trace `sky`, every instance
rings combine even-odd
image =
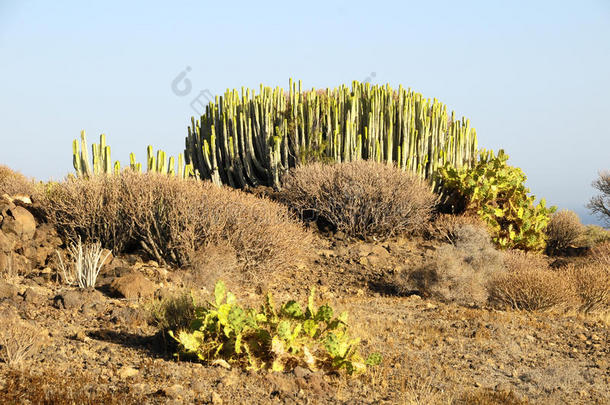
[[[599,171],[610,167],[610,0],[450,1],[248,1],[104,2],[0,0],[0,163],[39,179],[60,179],[73,170],[71,142],[85,129],[91,143],[105,132],[114,159],[127,163],[130,151],[143,163],[149,143],[175,156],[182,151],[190,117],[198,114],[197,99],[243,86],[259,89],[259,84],[287,87],[290,76],[302,80],[305,88],[335,87],[355,80],[409,87],[429,98],[437,97],[459,116],[467,116],[476,129],[481,147],[506,150],[510,164],[521,167],[528,177],[527,184],[533,194],[562,209],[574,209],[585,223],[597,223],[584,206],[596,192],[591,185]],[[179,77],[180,86],[171,85]]]

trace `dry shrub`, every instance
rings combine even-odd
[[[610,242],[610,231],[600,226],[596,225],[586,225],[583,232],[582,237],[582,244],[585,246],[593,247],[601,243],[606,242]]]
[[[608,267],[610,267],[610,241],[606,241],[595,246],[591,249],[590,253],[590,257],[592,261],[599,263]]]
[[[148,315],[148,322],[156,327],[163,332],[175,331],[188,328],[191,322],[195,317],[195,303],[192,295],[183,291],[168,297],[153,300],[149,305],[147,309]]]
[[[294,264],[310,241],[310,237],[298,222],[294,220],[286,208],[277,203],[228,188],[215,186],[211,183],[177,178],[153,173],[143,174],[126,171],[119,176],[104,177],[99,176],[90,180],[74,179],[53,185],[43,196],[47,216],[64,237],[80,236],[85,240],[101,242],[103,246],[119,253],[134,247],[140,247],[153,258],[163,263],[188,265],[197,251],[210,245],[227,243],[234,248],[242,268],[260,267],[273,269]]]
[[[16,314],[11,311],[4,311],[0,313],[2,321],[2,326],[0,329],[0,359],[7,364],[12,367],[20,365],[38,352],[42,345],[43,341],[43,337],[39,328],[35,325],[22,319]]]
[[[429,224],[427,237],[449,243],[455,243],[457,239],[457,234],[462,227],[468,225],[483,229],[487,229],[487,225],[478,216],[466,215],[440,214]]]
[[[508,271],[497,273],[488,286],[491,302],[500,305],[506,305],[514,309],[532,310],[547,310],[562,305],[570,305],[574,298],[573,286],[570,277],[567,276],[565,271],[555,271],[549,268],[547,261],[542,255],[512,250],[505,252],[505,265]]]
[[[22,195],[30,196],[34,193],[35,187],[34,181],[20,173],[12,170],[8,167],[4,165],[0,165],[0,196],[7,193],[9,196]]]
[[[420,292],[444,301],[450,301],[462,304],[474,303],[481,305],[487,301],[488,295],[486,287],[490,279],[498,272],[502,272],[502,255],[492,245],[490,237],[485,228],[476,227],[472,225],[464,225],[456,229],[454,244],[441,246],[424,266],[408,275],[410,280]]]
[[[550,253],[560,252],[580,242],[584,229],[579,217],[575,212],[567,210],[562,210],[553,214],[545,232],[547,236],[547,248]]]
[[[338,230],[352,236],[363,237],[374,235],[382,237],[387,237],[420,230],[428,221],[437,199],[429,184],[414,175],[384,164],[367,161],[352,162],[327,165],[316,163],[299,167],[289,172],[283,179],[284,188],[279,194],[279,198],[304,218],[310,216],[322,219],[330,223]]]
[[[598,310],[604,311],[610,309],[610,265],[598,262],[587,264],[581,267],[572,267],[566,271],[574,284],[575,291],[576,295],[580,302],[580,310],[586,313]]]
[[[97,176],[89,180],[78,179],[71,177],[60,183],[49,183],[46,187],[37,197],[40,206],[49,222],[54,225],[58,232],[64,239],[76,239],[79,235],[84,242],[100,242],[105,248],[112,249],[115,253],[124,251],[126,247],[132,240],[132,220],[128,217],[122,205],[124,199],[121,194],[120,181],[118,177]]]

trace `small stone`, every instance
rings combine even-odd
[[[44,302],[45,298],[43,295],[35,291],[33,288],[29,287],[25,291],[23,295],[24,296],[24,300],[25,302],[38,305]]]
[[[117,296],[129,299],[135,299],[148,297],[152,297],[156,289],[155,284],[139,273],[132,273],[115,279],[111,284],[110,288]]]
[[[211,396],[211,400],[212,404],[217,405],[221,405],[223,404],[223,400],[222,399],[218,393],[214,391],[212,391]]]
[[[85,333],[84,331],[80,330],[73,336],[74,340],[76,340],[82,342],[87,342],[91,340]]]
[[[80,309],[84,303],[84,299],[83,294],[79,291],[74,290],[70,291],[67,291],[58,295],[54,299],[54,306],[59,309],[68,309],[66,310],[75,309]]]
[[[579,340],[580,339],[582,341],[586,341],[587,339],[587,337],[583,334],[582,333],[577,336]]]
[[[139,372],[140,371],[130,366],[123,366],[118,372],[118,374],[121,379],[125,379],[136,376]]]
[[[211,362],[213,363],[210,363],[214,366],[218,366],[224,368],[228,370],[232,368],[231,367],[230,364],[226,361],[222,359],[217,359]]]
[[[310,370],[300,366],[298,366],[294,368],[293,372],[296,378],[304,378],[308,376],[313,373]]]
[[[179,384],[175,384],[170,387],[164,389],[165,395],[170,398],[174,399],[178,399],[183,397],[184,391],[183,387]]]
[[[426,304],[426,308],[429,309],[436,309],[437,307],[438,306],[429,302],[427,303]]]
[[[19,291],[17,287],[13,285],[0,280],[0,300],[10,298],[16,297],[17,296]]]

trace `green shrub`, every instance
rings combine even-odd
[[[316,218],[321,218],[333,225],[338,230],[355,237],[365,237],[369,236],[390,237],[397,234],[408,233],[422,229],[428,222],[437,199],[429,184],[415,175],[385,164],[368,161],[355,162],[326,165],[315,163],[294,169],[283,178],[284,186],[278,197],[301,216],[310,215]]]
[[[610,242],[610,231],[600,226],[596,225],[586,225],[583,232],[582,237],[582,243],[586,246],[593,247],[601,243]]]
[[[170,333],[180,344],[181,354],[195,356],[204,361],[222,360],[256,369],[263,368],[279,371],[301,365],[313,370],[318,369],[336,370],[345,369],[348,374],[363,372],[367,366],[379,364],[380,358],[378,354],[373,354],[365,361],[358,353],[359,339],[353,339],[348,334],[347,313],[343,312],[335,318],[333,308],[326,304],[316,308],[314,304],[314,290],[312,290],[305,310],[296,301],[289,301],[278,310],[275,305],[271,294],[267,294],[265,301],[260,311],[244,308],[238,304],[234,295],[226,290],[224,283],[220,281],[215,286],[215,302],[206,307],[195,308],[196,316],[188,330],[180,330]]]
[[[482,154],[477,164],[472,168],[457,168],[447,165],[438,172],[439,187],[445,198],[444,204],[459,212],[475,213],[490,226],[493,241],[502,248],[515,248],[525,250],[539,251],[544,249],[546,244],[544,230],[549,222],[551,214],[555,211],[555,207],[547,208],[543,199],[536,205],[534,196],[528,196],[529,190],[524,184],[526,178],[521,169],[507,165],[508,156],[501,149],[496,157],[493,152]]]

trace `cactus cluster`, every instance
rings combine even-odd
[[[335,371],[344,370],[349,374],[357,374],[365,372],[368,366],[380,365],[381,356],[374,352],[365,359],[358,352],[360,340],[349,335],[348,330],[348,315],[346,311],[336,316],[329,305],[315,306],[314,299],[315,289],[311,289],[307,305],[304,309],[295,301],[289,301],[279,308],[275,305],[272,295],[268,292],[260,311],[239,305],[234,294],[227,291],[224,283],[220,281],[215,284],[215,301],[206,307],[195,307],[195,318],[188,329],[168,332],[179,344],[178,356],[194,357],[207,362],[226,362],[244,366],[250,369],[258,369],[262,368],[280,372],[299,366],[308,368],[312,371],[320,370]]]
[[[280,188],[282,175],[289,169],[309,160],[344,162],[366,159],[392,164],[430,179],[437,169],[449,163],[456,167],[470,166],[477,158],[477,135],[466,118],[456,119],[454,112],[448,113],[446,106],[435,99],[426,99],[420,94],[400,86],[397,91],[388,85],[382,86],[353,81],[351,89],[345,86],[333,89],[301,91],[301,83],[290,80],[288,93],[279,88],[260,87],[258,94],[252,89],[230,90],[210,103],[199,120],[193,118],[186,138],[185,157],[198,171],[201,178],[236,187],[264,185]]]
[[[456,168],[449,164],[438,170],[437,178],[440,192],[444,195],[445,205],[456,212],[464,212],[477,215],[487,224],[493,240],[500,248],[522,249],[528,251],[542,251],[546,245],[546,236],[544,232],[556,207],[547,207],[543,198],[536,205],[536,198],[525,185],[526,177],[521,169],[507,165],[508,156],[502,149],[497,152],[482,150],[475,166],[468,168]]]
[[[92,144],[92,163],[90,162],[88,154],[88,146],[85,131],[81,131],[81,136],[80,143],[78,139],[73,140],[73,165],[78,178],[90,178],[97,175],[107,175],[118,174],[121,170],[121,166],[119,161],[112,163],[111,156],[111,148],[106,143],[106,138],[105,134],[100,134],[100,144]],[[184,163],[183,155],[179,153],[177,165],[174,156],[167,157],[165,151],[159,150],[155,153],[153,147],[149,145],[147,149],[147,172],[152,172],[166,174],[173,176],[177,174],[180,178],[195,177],[196,173],[193,169],[193,165]],[[138,172],[142,172],[142,164],[137,162],[134,153],[130,153],[130,169]]]

